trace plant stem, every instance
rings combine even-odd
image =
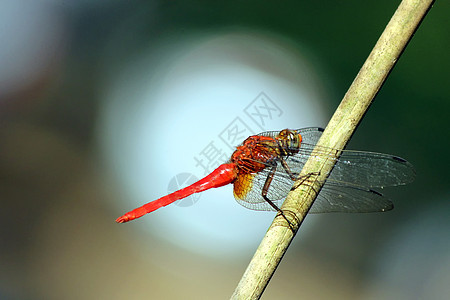
[[[434,1],[430,0],[403,0],[393,16],[335,112],[319,141],[317,146],[326,148],[343,149],[347,143],[365,113],[406,46]],[[283,216],[277,215],[268,230],[252,259],[231,298],[232,299],[259,299],[306,215],[313,203],[316,196],[327,176],[334,166],[335,160],[329,160],[312,155],[302,170],[302,175],[310,174],[307,184],[303,184],[289,193],[281,209],[289,220],[293,228],[289,227]],[[329,152],[337,157],[341,154],[335,153]]]

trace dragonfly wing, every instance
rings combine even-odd
[[[328,179],[338,182],[348,182],[357,185],[371,188],[376,187],[381,187],[403,185],[412,182],[415,177],[415,171],[412,165],[405,160],[399,157],[387,154],[369,152],[351,151],[343,151],[343,152],[330,175]]]
[[[298,175],[314,149],[314,155],[318,158],[327,157],[337,161],[335,166],[324,185],[310,211],[312,213],[335,212],[371,212],[386,211],[393,208],[392,202],[381,194],[371,188],[407,184],[415,179],[415,171],[412,165],[402,158],[387,154],[358,151],[343,150],[338,160],[334,155],[337,151],[329,148],[314,148],[323,132],[322,128],[313,127],[295,130],[302,136],[302,142],[298,153],[293,156],[284,158],[293,174]],[[270,172],[270,166],[257,174],[251,174],[251,180],[243,180],[243,182],[251,181],[251,186],[246,193],[236,194],[236,182],[235,185],[235,197],[239,204],[254,210],[273,210],[271,206],[263,199],[262,194],[263,187]],[[293,181],[278,161],[277,169],[267,194],[268,198],[279,208],[293,185]],[[276,136],[277,132],[266,132],[261,135]]]
[[[324,130],[323,128],[317,127],[307,127],[309,128],[304,128],[295,130],[296,132],[302,136],[302,143],[314,146],[315,145],[316,145]]]
[[[324,130],[323,128],[317,127],[309,127],[305,128],[299,129],[294,130],[294,131],[302,136],[302,145],[303,143],[307,144],[312,145],[318,144],[317,143]],[[257,135],[264,136],[275,138],[280,134],[280,131],[268,131],[260,133]]]
[[[342,150],[341,156],[337,160],[336,164],[331,173],[328,180],[338,183],[348,183],[365,188],[384,187],[402,185],[412,182],[415,178],[415,171],[413,166],[407,161],[402,158],[388,154],[360,151]],[[313,150],[322,133],[323,129],[319,128],[304,128],[297,131],[303,138],[299,153],[294,156],[290,163],[290,166],[295,165],[303,166]],[[318,148],[313,152],[319,157],[329,157],[329,159],[337,159],[334,155],[335,151],[327,151],[331,148]]]
[[[250,176],[239,176],[234,185],[234,194],[235,198],[240,205],[253,210],[264,211],[273,211],[274,209],[262,196],[264,185],[271,171],[269,167],[255,174],[250,174]],[[273,202],[276,206],[280,207],[288,193],[293,186],[293,182],[283,168],[279,162],[271,183],[267,191],[267,198]],[[247,187],[244,192],[240,191],[242,186]]]
[[[347,213],[374,212],[379,212],[391,210],[393,206],[392,202],[377,191],[349,185],[338,184],[330,182],[326,182],[310,210],[310,213],[347,212]],[[269,173],[268,170],[254,175],[252,187],[244,198],[239,198],[235,195],[237,202],[241,205],[249,209],[260,211],[273,211],[273,208],[266,202],[262,196],[262,190],[266,179]],[[291,189],[293,184],[291,180],[282,173],[278,172],[274,176],[272,183],[269,187],[267,197],[276,205],[280,208],[286,196]]]
[[[352,213],[369,212],[381,212],[393,209],[393,205],[391,201],[383,196],[382,194],[374,190],[361,188],[356,186],[342,185],[326,182],[310,210],[310,213],[344,212]]]

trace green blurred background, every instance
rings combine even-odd
[[[282,3],[254,1],[217,3],[206,1],[107,1],[7,0],[0,3],[0,176],[0,299],[226,299],[231,295],[274,214],[249,211],[235,204],[229,188],[220,198],[215,190],[204,195],[198,203],[208,203],[219,212],[195,215],[201,204],[184,209],[175,207],[146,216],[146,220],[120,225],[114,223],[115,218],[136,206],[166,193],[167,182],[176,172],[187,171],[203,176],[191,159],[261,92],[265,92],[284,112],[283,117],[265,129],[278,130],[288,127],[325,126],[373,46],[398,5],[400,1],[286,1]],[[416,167],[417,180],[412,184],[387,191],[395,204],[395,210],[382,214],[332,214],[308,217],[266,290],[262,299],[446,299],[450,293],[450,193],[448,176],[450,137],[449,131],[450,87],[448,80],[450,39],[449,2],[437,1],[423,22],[392,72],[354,135],[349,148],[397,154],[407,159]],[[236,78],[248,85],[247,95],[237,93],[226,85],[208,84],[222,78],[215,68],[229,65],[231,71],[227,78]],[[302,81],[314,112],[307,113],[307,123],[289,117],[289,112],[302,113],[294,99]],[[203,233],[193,238],[184,226],[168,224],[179,218],[194,228],[228,230],[224,247],[222,237],[209,238]],[[182,79],[185,85],[170,84],[179,70],[178,59],[196,58]],[[141,153],[147,160],[137,176],[149,191],[142,193],[133,185],[136,173],[129,165],[138,164]],[[233,73],[240,61],[259,73]],[[136,134],[136,128],[154,137],[141,146],[133,142],[146,134]],[[201,148],[188,151],[179,139],[186,137]],[[275,88],[253,78],[263,76],[279,83]],[[244,248],[236,238],[252,234],[250,245]],[[290,100],[283,102],[283,87],[290,90]],[[220,211],[221,202],[231,203],[231,210]],[[206,74],[211,81],[197,79],[194,74]],[[218,98],[199,97],[207,90]],[[174,99],[153,96],[171,92]],[[173,232],[184,235],[184,239],[169,237]],[[176,168],[183,161],[189,161],[185,167]],[[158,175],[164,167],[168,175]],[[140,151],[147,146],[154,152]],[[209,59],[201,60],[205,50]]]

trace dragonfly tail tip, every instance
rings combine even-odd
[[[128,221],[128,218],[124,216],[122,216],[116,219],[117,224],[118,223],[124,223]]]

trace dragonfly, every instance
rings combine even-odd
[[[322,186],[315,201],[310,209],[309,213],[344,212],[381,212],[393,209],[393,203],[378,190],[385,187],[402,185],[412,182],[415,177],[415,170],[411,163],[400,157],[392,155],[372,152],[345,150],[315,147],[324,129],[317,127],[309,127],[295,130],[286,129],[279,131],[270,131],[251,136],[244,140],[236,149],[228,162],[222,164],[208,175],[196,182],[186,187],[148,203],[117,218],[116,222],[121,223],[133,220],[195,193],[232,184],[234,196],[238,203],[249,209],[261,211],[277,211],[284,214],[279,208],[288,194],[294,187],[296,181],[301,178],[300,173],[304,165],[310,156],[317,159],[328,159],[335,160],[335,165]],[[331,153],[342,153],[339,157]]]

